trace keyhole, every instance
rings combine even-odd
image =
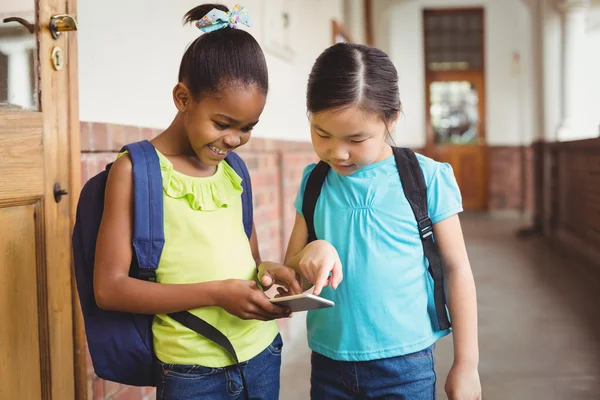
[[[54,69],[58,71],[59,70],[63,68],[64,64],[63,53],[61,48],[59,47],[55,47],[52,52],[51,58]]]

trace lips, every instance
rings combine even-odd
[[[208,147],[213,156],[220,158],[225,158],[229,152],[230,151],[226,150],[220,149],[212,145],[208,145],[207,147]]]
[[[348,164],[350,165],[342,164],[331,164],[334,168],[341,169],[348,169],[354,167],[354,164]]]

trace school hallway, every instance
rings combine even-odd
[[[600,311],[596,295],[600,289],[600,270],[555,249],[540,237],[518,238],[515,234],[523,224],[518,218],[468,214],[461,218],[478,292],[480,355],[480,373],[484,400],[591,400],[600,398]],[[285,341],[282,374],[281,400],[305,400],[309,398],[310,354],[306,344],[304,323],[305,315],[298,314],[288,322],[283,331]],[[446,376],[452,362],[452,339],[448,337],[438,342],[436,351],[438,380],[438,399],[447,399],[443,388]]]

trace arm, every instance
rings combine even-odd
[[[263,290],[267,291],[275,284],[284,286],[284,288],[279,288],[278,291],[280,295],[284,295],[301,294],[302,292],[299,281],[299,277],[295,271],[279,263],[267,261],[263,262],[260,255],[257,236],[255,227],[253,223],[253,230],[250,239],[250,243],[252,254],[257,266],[258,278],[263,286]]]
[[[477,399],[481,389],[477,372],[479,357],[477,325],[477,306],[475,284],[465,245],[458,215],[455,215],[434,225],[434,233],[445,268],[445,272],[448,282],[448,305],[453,327],[454,355],[454,363],[446,385],[450,399]]]
[[[251,251],[257,267],[262,263],[258,244],[258,240],[256,230],[254,223],[253,222],[252,228],[252,232],[251,236],[249,240],[251,248]]]
[[[148,282],[129,277],[129,271],[132,258],[132,235],[133,191],[132,164],[129,156],[125,155],[117,160],[111,169],[106,186],[105,207],[98,235],[94,271],[94,293],[98,306],[104,309],[127,312],[149,314],[168,313],[208,306],[220,306],[229,312],[242,318],[264,319],[273,317],[276,311],[260,291],[254,281],[232,280],[185,284],[163,284]],[[237,296],[245,297],[236,301],[225,293],[235,290]]]
[[[302,215],[297,212],[292,232],[289,240],[287,249],[284,260],[284,264],[292,269],[300,275],[301,287],[302,291],[307,291],[314,285],[300,272],[299,262],[302,256],[302,252],[306,246],[308,241],[308,232],[306,222]]]
[[[338,254],[334,247],[326,241],[322,240],[317,240],[308,244],[308,231],[306,222],[303,216],[297,212],[294,227],[289,242],[285,258],[285,265],[293,269],[302,276],[302,290],[308,290],[314,282],[314,294],[318,295],[321,291],[323,287],[331,285],[335,289],[343,279],[341,262]]]

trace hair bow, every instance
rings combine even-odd
[[[242,6],[237,5],[229,12],[227,12],[214,8],[207,14],[198,21],[196,22],[196,26],[201,30],[206,33],[227,27],[235,28],[237,23],[241,23],[249,27],[251,26],[251,20],[246,9]]]

